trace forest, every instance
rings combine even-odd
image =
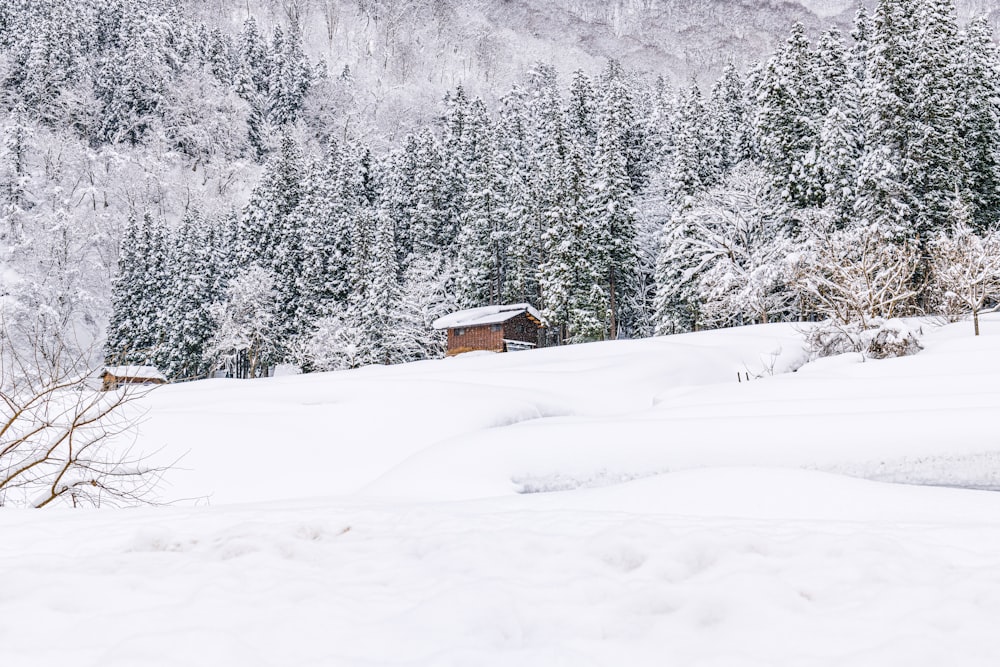
[[[155,365],[175,381],[224,371],[254,378],[283,363],[313,372],[442,356],[444,343],[429,323],[456,308],[524,301],[537,306],[565,343],[638,337],[773,321],[817,321],[809,336],[817,355],[856,350],[876,357],[905,353],[918,344],[895,318],[925,314],[958,317],[984,309],[998,294],[1000,243],[1000,61],[989,21],[960,22],[953,0],[884,0],[859,11],[850,35],[833,26],[813,38],[797,23],[772,57],[743,69],[732,62],[711,87],[627,68],[613,59],[598,70],[567,71],[543,60],[524,70],[504,93],[486,99],[458,83],[442,99],[435,114],[398,136],[378,137],[344,122],[345,99],[363,97],[353,71],[307,55],[299,13],[290,11],[268,31],[252,15],[232,30],[211,24],[180,0],[24,1],[0,1],[3,149],[0,159],[0,273],[5,337],[14,345],[31,346],[49,363],[88,350],[112,363]]]

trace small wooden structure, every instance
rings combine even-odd
[[[167,378],[154,367],[150,366],[107,366],[101,374],[102,386],[103,391],[112,391],[126,385],[158,385],[168,383]]]
[[[448,331],[447,355],[451,356],[472,351],[487,351],[498,352],[519,351],[545,346],[545,323],[538,311],[528,303],[488,306],[460,311],[440,318],[433,323],[433,328]]]

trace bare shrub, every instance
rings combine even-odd
[[[147,456],[134,449],[134,427],[143,414],[136,400],[150,390],[145,387],[128,387],[114,391],[101,391],[83,356],[53,364],[42,357],[38,347],[24,351],[15,348],[4,328],[0,327],[0,506],[44,507],[59,504],[73,506],[119,506],[155,502],[154,490],[167,467],[152,465]]]

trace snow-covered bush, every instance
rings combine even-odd
[[[954,321],[971,312],[973,318],[975,334],[979,335],[979,313],[989,299],[1000,296],[1000,234],[995,229],[978,234],[971,228],[968,208],[959,202],[955,208],[955,222],[950,233],[941,231],[931,242],[931,263],[933,278],[932,284],[934,300],[943,315]]]
[[[845,324],[829,320],[804,330],[809,350],[816,357],[825,357],[854,352],[863,354],[867,358],[878,359],[905,356],[919,352],[922,348],[919,338],[919,330],[911,327],[901,320],[885,320],[881,318],[875,318],[867,322],[864,326],[859,322]]]
[[[293,343],[289,352],[291,361],[307,371],[323,371],[342,370],[360,367],[366,363],[364,331],[352,319],[349,312],[342,309],[335,313],[324,317],[316,321],[312,329]]]
[[[276,325],[277,295],[274,272],[257,266],[252,266],[238,273],[230,282],[225,292],[225,301],[212,305],[210,311],[217,330],[206,348],[206,356],[213,361],[216,367],[224,367],[237,376],[252,378],[266,373],[268,368],[279,360],[280,353],[273,333]]]
[[[771,191],[769,179],[757,169],[743,167],[734,172],[724,185],[712,189],[692,199],[665,228],[657,269],[657,295],[658,329],[662,334],[673,330],[678,322],[678,311],[690,311],[690,322],[680,322],[682,328],[720,327],[786,319],[795,309],[795,298],[789,264],[786,260],[792,243],[784,228],[787,210]]]
[[[871,358],[881,358],[911,354],[921,349],[917,337],[896,318],[917,314],[919,252],[915,245],[895,241],[881,234],[876,225],[842,230],[815,230],[796,259],[797,285],[805,308],[825,321],[808,332],[807,336],[812,353],[819,357],[849,352],[860,352]]]

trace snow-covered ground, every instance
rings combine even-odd
[[[794,326],[775,325],[503,355],[472,355],[405,366],[244,382],[218,380],[165,387],[152,392],[138,443],[167,460],[186,454],[161,494],[174,506],[127,510],[0,511],[0,665],[243,666],[737,665],[784,666],[996,665],[1000,659],[1000,494],[930,485],[1000,488],[1000,316],[987,316],[982,337],[973,338],[970,323],[926,328],[925,351],[906,359],[863,362],[851,355],[807,364]]]

